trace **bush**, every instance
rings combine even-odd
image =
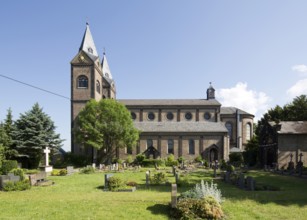
[[[210,197],[206,197],[203,199],[193,199],[189,198],[183,199],[178,201],[177,206],[173,211],[172,216],[173,218],[178,219],[222,219],[224,215],[221,206],[214,198],[209,196]]]
[[[173,154],[168,154],[170,155],[166,158],[165,163],[166,166],[178,166],[179,163],[177,159],[176,161],[175,158]]]
[[[95,173],[95,168],[91,167],[93,166],[87,166],[89,167],[82,168],[80,171],[81,174],[90,174]]]
[[[136,155],[136,162],[139,164],[141,164],[144,159],[145,159],[145,155],[141,154],[137,154],[139,155]]]
[[[126,183],[127,186],[136,187],[137,185],[137,183],[133,181],[130,181]]]
[[[168,182],[168,180],[165,174],[166,173],[159,172],[157,173],[153,174],[155,175],[151,178],[151,183],[154,184],[163,184],[167,182]]]
[[[10,171],[16,176],[19,176],[21,181],[25,179],[24,170],[19,168],[17,168]]]
[[[235,167],[232,165],[227,165],[226,170],[227,171],[231,173],[235,171]]]
[[[129,155],[126,159],[126,163],[130,164],[133,163],[133,160],[131,155]]]
[[[51,173],[52,176],[66,176],[67,174],[67,170],[66,169],[62,169],[58,170],[59,169],[54,169]]]
[[[122,179],[118,177],[114,176],[113,176],[109,178],[108,181],[108,187],[110,191],[116,191],[120,188],[124,186],[124,183]]]
[[[2,174],[6,175],[12,170],[18,168],[18,164],[16,160],[3,160],[2,165],[2,169],[1,167]]]
[[[230,153],[229,156],[229,162],[235,166],[238,167],[243,163],[243,157],[242,153],[236,152],[232,152],[234,153]]]
[[[71,165],[75,167],[84,167],[91,163],[91,159],[88,157],[84,155],[79,155],[71,153],[66,153],[64,156],[64,160],[63,165],[64,167],[68,165]]]
[[[180,164],[184,162],[185,160],[183,156],[180,156],[177,160]]]
[[[214,184],[212,181],[210,185],[209,186],[208,182],[204,183],[203,179],[200,184],[196,184],[195,188],[192,189],[181,194],[179,198],[179,199],[188,198],[198,199],[202,199],[209,196],[214,198],[217,202],[221,203],[223,201],[221,191],[217,188],[217,184]]]
[[[4,191],[23,191],[31,188],[31,186],[29,180],[26,179],[26,180],[19,181],[14,183],[14,182],[11,181],[7,182],[3,188]]]
[[[221,160],[220,165],[221,163],[220,168],[222,170],[226,170],[228,165],[227,164],[225,160],[223,160],[225,159]]]
[[[144,159],[141,164],[142,166],[147,167],[155,167],[155,164],[157,164],[157,166],[165,166],[165,162],[163,160],[159,159]]]
[[[203,161],[201,156],[199,154],[194,160],[194,161],[199,163]]]
[[[204,160],[204,165],[207,169],[209,166],[208,161]]]

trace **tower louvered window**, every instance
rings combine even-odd
[[[77,81],[78,88],[88,88],[88,78],[87,77],[82,75],[83,76],[79,76],[78,79],[78,83]]]

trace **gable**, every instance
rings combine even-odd
[[[94,64],[93,60],[83,51],[79,51],[79,53],[72,59],[71,63],[72,65],[76,64],[80,64],[78,65],[82,64],[89,65]]]

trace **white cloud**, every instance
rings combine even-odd
[[[238,82],[235,87],[229,88],[220,89],[217,91],[217,95],[218,99],[222,104],[222,106],[227,107],[225,106],[232,107],[236,107],[250,113],[255,115],[255,121],[261,118],[263,114],[267,111],[269,107],[269,103],[270,99],[265,93],[261,92],[254,91],[247,88],[247,83]]]
[[[289,89],[287,91],[288,97],[289,95],[291,99],[296,98],[294,97],[299,96],[303,94],[307,94],[307,78],[305,79],[300,80]]]
[[[299,64],[301,65],[296,65],[292,67],[292,70],[299,73],[301,76],[307,76],[307,66],[303,64]]]

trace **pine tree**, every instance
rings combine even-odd
[[[4,155],[6,159],[11,159],[15,157],[18,153],[15,148],[15,146],[12,139],[12,133],[14,129],[13,118],[12,114],[12,110],[9,108],[7,113],[6,118],[3,125],[3,131],[5,132],[6,136],[6,143],[2,146],[4,146]]]
[[[21,155],[25,155],[29,157],[29,164],[30,168],[37,168],[42,157],[43,148],[48,147],[54,150],[59,149],[63,140],[60,139],[60,135],[55,133],[55,127],[53,122],[48,115],[43,112],[38,103],[35,103],[32,109],[24,114],[21,114],[19,119],[15,123],[16,128],[12,130],[13,141],[20,156]]]

